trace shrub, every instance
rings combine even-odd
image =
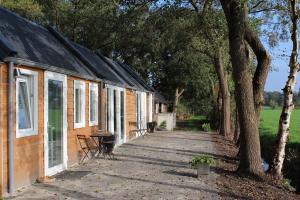
[[[166,121],[162,121],[159,126],[160,129],[166,129],[166,124],[167,126]]]
[[[189,162],[192,168],[197,168],[198,166],[198,165],[202,164],[206,164],[210,166],[215,166],[216,164],[216,162],[214,158],[210,156],[206,155],[198,155],[200,156],[196,156]]]
[[[202,129],[207,132],[210,132],[211,130],[210,124],[209,123],[205,123],[202,125]]]

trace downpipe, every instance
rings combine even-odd
[[[9,193],[13,194],[15,189],[14,186],[14,138],[14,90],[14,63],[10,61],[8,64],[9,69],[8,72],[8,120],[8,141],[9,151],[8,160],[9,170],[8,168],[9,174],[9,178],[8,183],[9,181],[8,189]]]

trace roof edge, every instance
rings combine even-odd
[[[119,65],[126,71],[134,78],[144,87],[146,86],[149,91],[154,92],[155,92],[155,89],[148,85],[137,73],[137,72],[134,71],[130,66],[124,63],[122,63],[118,61]],[[126,67],[124,66],[126,65]]]
[[[50,71],[68,75],[84,79],[99,82],[105,82],[101,79],[92,77],[93,76],[82,76],[82,75],[78,73],[74,73],[72,70],[64,69],[50,65],[44,64],[21,58],[13,57],[6,57],[5,59],[4,57],[4,62],[14,62],[14,63],[23,65],[39,69],[42,69]]]

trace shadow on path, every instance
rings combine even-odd
[[[105,176],[112,177],[120,179],[125,179],[129,180],[145,182],[150,183],[158,184],[164,186],[168,186],[183,189],[195,190],[200,191],[204,191],[210,193],[216,194],[216,195],[220,194],[223,196],[227,196],[237,198],[237,199],[250,200],[249,198],[241,197],[243,196],[238,196],[233,193],[219,193],[218,191],[214,190],[207,189],[199,187],[190,186],[184,185],[176,184],[160,181],[155,181],[147,179],[140,178],[128,177],[120,175],[116,175],[112,174],[104,173]]]

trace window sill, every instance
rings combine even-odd
[[[26,132],[25,132],[20,131],[16,132],[16,138],[20,138],[32,136],[37,136],[38,135],[37,131],[32,131],[28,132],[30,131]]]
[[[95,122],[91,122],[90,121],[89,126],[98,126],[98,122],[96,121]]]
[[[84,128],[85,127],[85,123],[75,123],[74,125],[74,129],[80,128]]]

